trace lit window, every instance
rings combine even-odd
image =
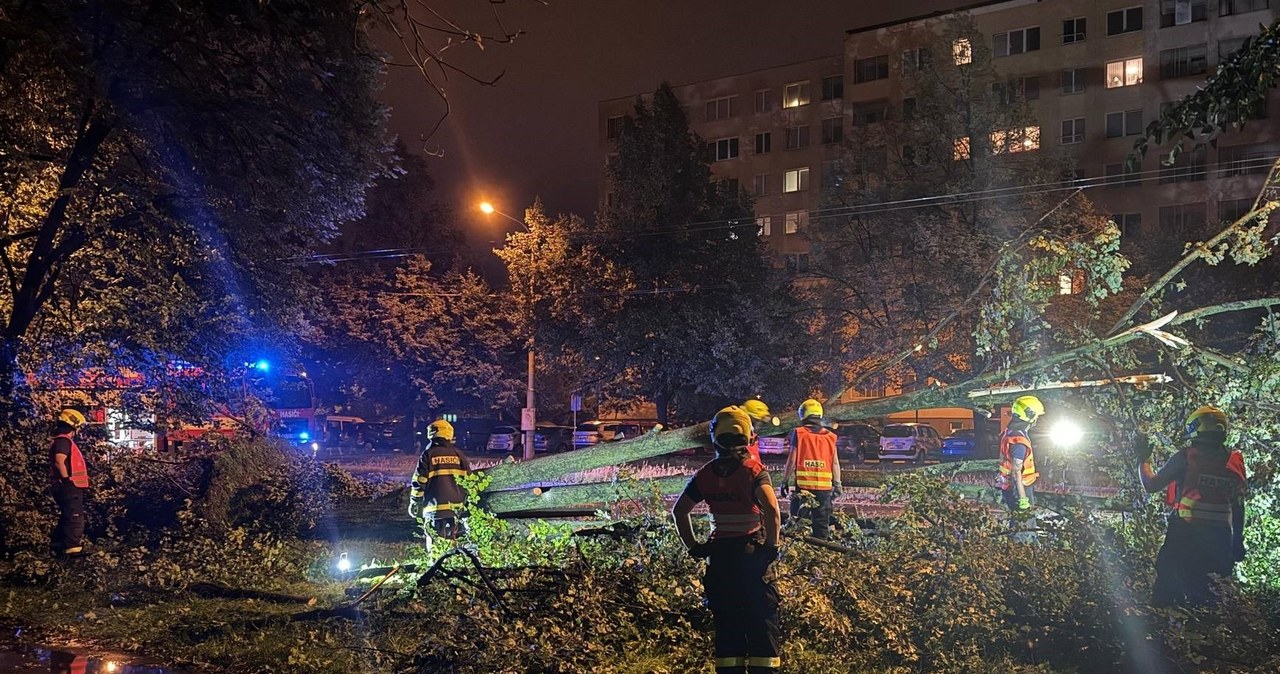
[[[953,43],[953,57],[955,65],[965,65],[972,62],[972,50],[969,38],[958,38]]]
[[[808,211],[806,210],[788,212],[785,214],[784,229],[784,234],[794,234],[798,232],[801,227],[807,225],[808,217]]]
[[[970,158],[970,140],[968,136],[957,138],[954,142],[953,153],[953,160],[966,160]]]
[[[784,89],[783,108],[792,108],[810,104],[810,92],[809,81],[787,84]]]
[[[771,216],[766,215],[764,216],[760,216],[756,218],[756,223],[758,227],[758,232],[759,236],[771,236]]]
[[[1084,271],[1079,269],[1066,271],[1059,273],[1059,284],[1058,295],[1070,295],[1083,293],[1084,287]]]
[[[790,193],[807,190],[809,186],[809,167],[795,169],[789,170],[784,173],[784,180],[783,193]]]
[[[1106,70],[1107,88],[1112,88],[1137,85],[1143,83],[1143,57],[1136,57],[1107,63]]]
[[[1029,126],[1019,130],[998,130],[990,133],[990,139],[992,152],[997,154],[1025,152],[1038,149],[1040,132],[1038,126]]]

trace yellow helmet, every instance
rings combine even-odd
[[[753,419],[757,421],[763,421],[768,420],[771,416],[770,410],[767,404],[761,400],[757,399],[751,399],[738,406],[744,411]]]
[[[723,447],[731,447],[744,446],[748,444],[753,434],[752,420],[749,415],[741,408],[737,406],[729,406],[719,411],[710,422],[709,429],[713,442],[717,445]]]
[[[1198,408],[1187,417],[1186,424],[1186,434],[1189,439],[1214,439],[1218,440],[1225,439],[1225,435],[1229,428],[1228,419],[1224,412],[1215,406],[1207,405]]]
[[[88,422],[86,418],[81,412],[74,409],[66,408],[61,411],[56,420],[73,428],[78,428]]]
[[[824,414],[823,405],[816,400],[811,398],[801,403],[797,413],[798,418],[802,421],[812,417],[816,417],[821,418]]]
[[[1011,412],[1013,417],[1028,423],[1033,423],[1046,412],[1043,404],[1036,396],[1026,395],[1018,398],[1013,401]]]
[[[455,440],[455,432],[453,426],[447,421],[442,419],[431,422],[427,429],[427,438],[434,438],[438,437],[451,442]]]

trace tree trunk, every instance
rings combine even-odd
[[[658,393],[655,397],[655,401],[656,415],[658,423],[665,427],[669,427],[669,402],[670,396],[665,390]]]

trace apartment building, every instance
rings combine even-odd
[[[1087,193],[1103,212],[1110,213],[1132,239],[1174,240],[1181,231],[1195,231],[1206,223],[1234,218],[1247,211],[1273,158],[1280,153],[1280,94],[1274,91],[1245,130],[1224,135],[1215,148],[1202,147],[1182,156],[1174,166],[1162,167],[1153,153],[1134,172],[1126,172],[1125,160],[1137,135],[1170,104],[1194,90],[1243,40],[1280,14],[1280,0],[1001,0],[847,31],[841,55],[687,84],[674,88],[687,109],[691,128],[707,141],[715,178],[735,182],[755,195],[757,220],[779,262],[802,270],[807,264],[808,243],[804,234],[811,214],[820,208],[822,175],[853,125],[871,125],[902,113],[904,73],[928,65],[924,47],[935,41],[940,22],[957,13],[969,14],[990,46],[999,74],[1017,79],[1039,122],[1032,150],[1057,145],[1074,155],[1082,178],[1093,179]],[[598,106],[602,202],[610,191],[603,170],[623,117],[633,108],[634,96],[600,102]],[[964,49],[931,57],[964,58]]]

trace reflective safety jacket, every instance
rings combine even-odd
[[[437,444],[433,443],[420,457],[411,485],[411,501],[422,502],[422,513],[429,518],[433,515],[450,516],[465,505],[466,496],[456,478],[470,474],[469,462],[465,455],[453,445]]]
[[[1221,451],[1192,445],[1185,449],[1186,467],[1182,476],[1170,483],[1165,499],[1183,521],[1194,524],[1229,528],[1233,526],[1232,508],[1245,493],[1246,480],[1243,459],[1240,452],[1231,450]]]
[[[825,428],[816,431],[804,426],[795,428],[795,460],[794,464],[797,488],[810,491],[830,491],[833,487],[833,468],[837,460],[835,433]]]
[[[762,485],[770,485],[769,474],[759,461],[749,458],[720,457],[706,464],[694,475],[685,491],[685,495],[695,502],[707,502],[712,524],[711,539],[719,539],[753,535],[763,528],[761,510],[756,500],[757,489]]]
[[[1025,431],[1009,429],[1005,432],[1001,439],[1000,451],[999,482],[1004,490],[1011,487],[1010,476],[1012,472],[1013,460],[1011,454],[1011,447],[1015,444],[1024,445],[1027,449],[1021,472],[1022,485],[1031,486],[1038,479],[1031,442]]]
[[[747,448],[748,456],[758,462],[762,462],[759,447],[759,439],[757,437],[748,444]]]
[[[64,438],[70,443],[70,450],[68,458],[68,471],[70,480],[73,485],[82,489],[90,487],[86,464],[83,456],[71,433],[65,433],[55,436],[54,445],[56,446],[58,438]],[[61,478],[61,474],[56,465],[56,453],[51,446],[50,453],[50,479],[56,484]]]

